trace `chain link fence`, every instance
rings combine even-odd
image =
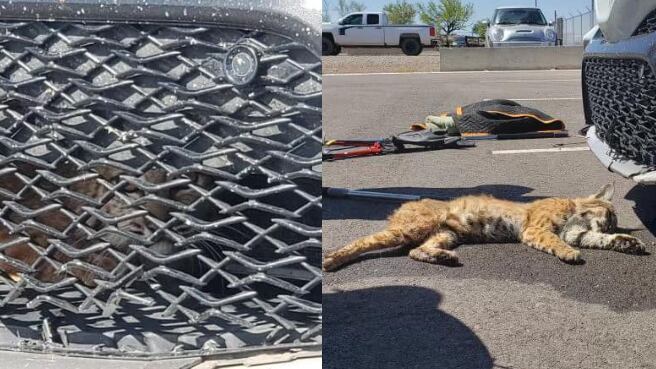
[[[594,11],[587,11],[587,12],[572,16],[568,18],[558,18],[557,23],[557,28],[559,43],[565,46],[572,46],[583,45],[583,36],[596,24]]]

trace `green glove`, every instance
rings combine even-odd
[[[458,135],[459,131],[452,116],[445,115],[443,116],[436,116],[430,115],[426,117],[424,122],[426,126],[426,128],[434,132],[452,135]]]

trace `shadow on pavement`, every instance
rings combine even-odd
[[[323,367],[328,368],[423,369],[485,369],[493,367],[493,361],[486,347],[474,332],[457,319],[439,309],[440,295],[432,290],[420,287],[404,286],[388,286],[357,290],[323,294],[324,320]]]
[[[461,196],[469,195],[488,194],[501,199],[523,202],[528,202],[544,198],[537,196],[525,196],[534,190],[533,188],[523,186],[498,184],[482,185],[474,187],[452,188],[399,187],[364,189],[362,190],[385,193],[409,194],[441,200],[449,200]],[[399,206],[401,202],[386,202],[378,200],[367,201],[339,198],[323,197],[323,220],[346,219],[384,220]]]
[[[625,197],[628,200],[632,201],[636,204],[633,209],[636,215],[652,235],[656,236],[656,186],[648,186],[636,185],[629,191]]]

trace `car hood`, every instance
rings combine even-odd
[[[323,32],[330,32],[336,30],[339,26],[338,24],[334,23],[322,23],[321,27]]]
[[[649,14],[652,10],[656,9],[656,3],[652,0],[596,0],[595,12],[598,25],[606,40],[610,42],[616,42],[630,37],[643,20],[644,15]]]
[[[550,26],[530,25],[526,25],[522,24],[518,25],[500,25],[498,24],[491,27],[504,30],[504,35],[502,41],[510,40],[519,38],[523,38],[540,40],[547,39],[545,34],[548,29],[554,29]]]

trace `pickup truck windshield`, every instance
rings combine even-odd
[[[340,23],[342,25],[362,25],[363,15],[361,14],[353,14],[344,18]]]
[[[539,9],[497,9],[494,19],[494,24],[507,25],[524,24],[545,26],[547,23],[542,13]]]

